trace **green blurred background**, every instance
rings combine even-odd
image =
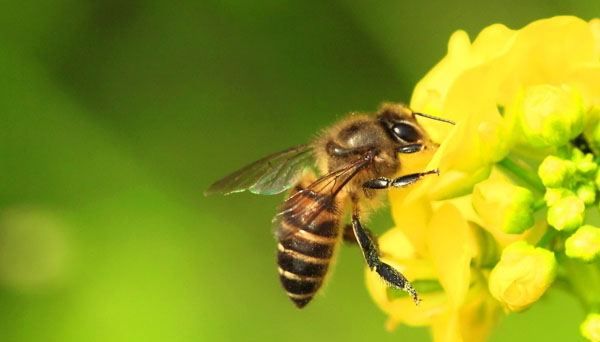
[[[246,1],[228,0],[178,1],[92,1],[58,0],[3,3],[0,15],[0,341],[425,341],[430,339],[426,329],[401,327],[391,334],[384,330],[385,317],[371,301],[363,282],[363,261],[357,248],[343,247],[334,275],[323,293],[303,311],[297,310],[281,291],[274,262],[275,246],[269,222],[282,196],[260,197],[247,194],[204,198],[202,192],[211,181],[268,153],[305,142],[319,130],[351,110],[372,110],[383,100],[408,101],[413,85],[444,55],[449,34],[462,27],[472,35],[491,23],[501,22],[516,29],[535,19],[561,14],[575,14],[587,19],[600,15],[600,1],[388,1]],[[577,340],[583,313],[574,299],[556,290],[527,313],[506,318],[493,336],[492,341]],[[384,232],[392,223],[384,209],[370,224],[375,232]]]

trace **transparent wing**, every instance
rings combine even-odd
[[[216,194],[228,194],[247,190],[253,193],[258,194],[269,195],[281,193],[291,187],[297,180],[303,169],[314,163],[312,149],[309,145],[301,145],[268,156],[257,161],[229,175],[214,183],[205,191],[205,195]]]
[[[349,181],[370,163],[371,159],[370,155],[367,155],[338,170],[332,172],[318,179],[305,188],[301,189],[294,193],[284,202],[279,212],[273,220],[278,238],[283,240],[296,233],[298,230],[286,230],[279,222],[284,219],[296,222],[303,226],[308,226],[325,210],[335,209],[335,199],[338,194]]]

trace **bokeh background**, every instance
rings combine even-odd
[[[358,248],[342,247],[335,272],[323,294],[301,312],[294,307],[280,288],[274,263],[275,245],[269,222],[282,196],[262,197],[247,194],[204,198],[201,192],[215,179],[266,154],[305,142],[348,110],[374,110],[382,100],[408,101],[414,84],[444,55],[449,34],[461,28],[473,35],[490,23],[501,22],[516,29],[535,19],[561,14],[574,14],[586,19],[600,16],[600,3],[596,0],[550,1],[546,0],[472,1],[247,1],[225,0],[179,1],[58,0],[3,3],[0,13],[0,341],[428,341],[427,329],[402,327],[391,333],[384,331],[385,317],[370,300],[363,281],[364,264]],[[528,312],[505,319],[492,337],[492,341],[578,340],[578,323],[584,318],[576,300],[556,290]],[[385,209],[370,224],[380,234],[392,225]]]

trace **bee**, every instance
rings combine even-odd
[[[401,104],[384,103],[376,113],[364,114],[354,113],[324,131],[311,143],[294,147],[265,157],[227,176],[211,185],[204,194],[229,194],[244,191],[264,195],[278,194],[291,188],[290,193],[273,220],[277,242],[277,262],[280,281],[288,296],[299,309],[306,306],[320,289],[331,265],[333,257],[341,240],[351,241],[359,246],[369,268],[380,276],[389,286],[406,291],[417,305],[420,300],[416,291],[404,275],[380,259],[380,255],[375,237],[361,222],[366,210],[377,205],[377,191],[392,188],[401,188],[411,185],[428,175],[439,174],[437,169],[394,177],[402,169],[402,155],[410,155],[437,146],[416,119],[418,116],[454,124],[448,120],[413,111]],[[349,224],[343,225],[345,210],[349,212]],[[321,176],[317,178],[311,168],[316,168]]]

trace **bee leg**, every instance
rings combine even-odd
[[[358,244],[353,228],[351,224],[345,224],[344,229],[342,237],[344,241],[344,242],[355,245]],[[377,240],[374,235],[369,229],[365,228],[364,229],[364,230],[369,236],[377,248],[378,244]]]
[[[439,175],[439,169],[434,169],[429,171],[418,173],[409,174],[393,179],[382,177],[377,178],[369,180],[363,183],[363,188],[368,189],[385,189],[391,187],[395,187],[399,188],[408,186],[418,181],[425,176],[430,174],[434,174]]]
[[[355,238],[359,245],[369,268],[374,271],[390,286],[406,291],[412,298],[417,305],[420,301],[420,300],[416,291],[408,280],[398,271],[391,266],[381,261],[377,245],[370,232],[363,227],[359,219],[358,211],[356,209],[352,217],[352,226]]]

